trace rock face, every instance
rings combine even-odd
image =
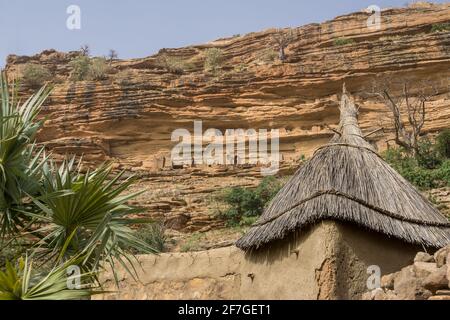
[[[381,281],[381,288],[374,290],[363,295],[363,299],[368,300],[450,300],[450,246],[437,251],[433,256],[423,252],[419,252],[416,257],[413,265],[404,268],[399,272],[384,276]]]
[[[437,208],[445,215],[450,218],[450,187],[444,187],[438,189],[430,190],[428,193],[428,197],[429,197],[436,200],[438,204]]]
[[[237,185],[255,185],[261,176],[257,168],[240,166],[235,168],[215,166],[184,169],[172,169],[170,157],[171,151],[176,142],[170,141],[173,130],[185,128],[193,132],[193,120],[203,120],[203,129],[216,128],[223,132],[227,129],[279,129],[283,171],[296,167],[301,156],[310,156],[315,148],[326,142],[334,134],[326,127],[336,125],[339,120],[337,93],[345,80],[361,109],[360,127],[367,133],[384,126],[386,130],[371,136],[372,142],[380,149],[385,149],[392,134],[388,121],[380,121],[387,116],[385,106],[366,94],[374,81],[382,82],[387,78],[407,78],[415,84],[423,80],[433,80],[436,91],[429,104],[425,132],[435,132],[449,126],[450,118],[449,86],[450,32],[434,32],[436,26],[450,22],[450,4],[431,5],[423,4],[407,8],[382,10],[380,31],[367,28],[368,12],[359,12],[339,17],[333,20],[292,29],[293,38],[286,50],[286,61],[267,61],[268,51],[275,49],[271,42],[276,30],[269,30],[178,49],[164,49],[152,57],[112,62],[113,71],[105,81],[70,81],[70,60],[77,56],[77,52],[63,53],[49,50],[32,57],[9,56],[6,68],[11,75],[20,75],[24,64],[31,62],[45,65],[54,74],[55,88],[43,115],[49,118],[38,139],[57,155],[72,153],[84,156],[85,161],[98,163],[107,160],[113,160],[117,168],[141,172],[145,186],[150,192],[158,190],[165,194],[152,200],[147,194],[143,203],[153,215],[173,220],[177,229],[191,231],[209,228],[213,220],[205,207],[206,195],[224,186]],[[223,63],[219,74],[211,74],[204,71],[205,52],[209,47],[223,50]],[[185,61],[184,72],[169,73],[160,64],[162,56]]]

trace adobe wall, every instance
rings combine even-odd
[[[339,238],[335,245],[337,245],[335,290],[337,299],[360,299],[367,290],[367,280],[369,276],[367,273],[368,266],[379,265],[382,276],[395,272],[412,263],[417,252],[424,249],[418,246],[414,246],[392,238],[347,224],[337,224],[336,227],[338,231]]]
[[[286,240],[271,244],[268,248],[252,254],[245,254],[235,247],[230,247],[201,252],[139,256],[142,268],[138,268],[140,282],[136,282],[119,267],[118,271],[120,275],[120,291],[95,297],[95,299],[128,299],[132,300],[151,299],[217,299],[224,300],[239,299],[248,300],[286,299],[291,300],[341,299],[358,298],[366,291],[367,265],[379,264],[384,274],[397,270],[411,262],[416,249],[410,250],[406,246],[391,240],[386,240],[381,236],[361,231],[353,227],[333,222],[323,222],[298,236],[293,236]],[[117,290],[110,272],[103,276],[106,290]]]

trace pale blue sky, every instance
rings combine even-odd
[[[111,47],[118,52],[120,58],[146,57],[165,47],[170,48],[206,42],[217,38],[257,31],[273,27],[298,26],[313,22],[320,22],[331,19],[336,16],[360,10],[374,4],[383,8],[404,6],[407,0],[339,0],[309,0],[305,1],[295,0],[131,0],[125,1],[96,0],[0,0],[0,66],[4,65],[7,54],[32,55],[51,48],[63,51],[77,50],[82,44],[90,44],[92,55],[106,55]],[[74,4],[81,8],[82,30],[71,31],[66,28],[67,7]],[[432,1],[443,3],[449,1]]]

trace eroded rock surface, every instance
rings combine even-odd
[[[44,65],[54,74],[55,88],[43,114],[48,120],[38,139],[57,155],[74,154],[83,155],[86,162],[97,163],[112,159],[117,168],[139,173],[141,180],[140,186],[149,190],[137,200],[146,207],[152,216],[167,219],[175,230],[193,232],[219,227],[221,222],[211,217],[210,211],[205,204],[213,191],[233,185],[255,186],[261,178],[260,169],[250,166],[227,167],[221,166],[172,169],[170,154],[175,143],[171,141],[171,132],[184,127],[192,132],[194,119],[203,121],[203,131],[209,128],[226,129],[279,129],[283,172],[292,171],[303,156],[310,156],[317,147],[327,142],[334,133],[326,127],[338,124],[338,94],[344,80],[361,108],[360,125],[366,134],[384,125],[385,130],[369,137],[379,149],[385,149],[393,133],[386,118],[387,112],[383,105],[367,94],[374,80],[382,81],[387,78],[408,78],[413,84],[425,80],[433,80],[437,92],[429,103],[425,131],[433,133],[449,126],[450,118],[449,78],[450,74],[450,32],[432,32],[433,26],[450,22],[450,4],[431,5],[423,4],[406,8],[383,10],[381,30],[371,30],[367,28],[368,13],[363,11],[339,17],[327,22],[311,24],[293,29],[294,38],[286,50],[287,61],[265,61],[264,54],[273,47],[271,40],[276,30],[268,30],[183,48],[162,50],[159,54],[145,58],[112,62],[113,72],[105,81],[70,81],[70,60],[77,56],[77,52],[65,53],[48,50],[31,57],[9,56],[6,67],[11,75],[20,75],[24,65],[31,62]],[[212,47],[223,49],[224,61],[220,75],[207,74],[203,68],[205,50]],[[169,73],[157,63],[162,55],[184,60],[187,66],[181,74]],[[337,45],[335,39],[347,39],[349,44]]]

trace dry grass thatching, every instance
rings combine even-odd
[[[432,247],[441,247],[450,243],[450,223],[426,198],[384,161],[364,138],[358,124],[357,117],[358,112],[352,97],[346,92],[345,85],[340,109],[341,119],[338,131],[329,144],[319,148],[311,159],[301,167],[289,182],[280,191],[255,225],[235,245],[244,250],[257,249],[272,241],[285,238],[289,234],[311,224],[327,219],[351,222],[409,243]]]

